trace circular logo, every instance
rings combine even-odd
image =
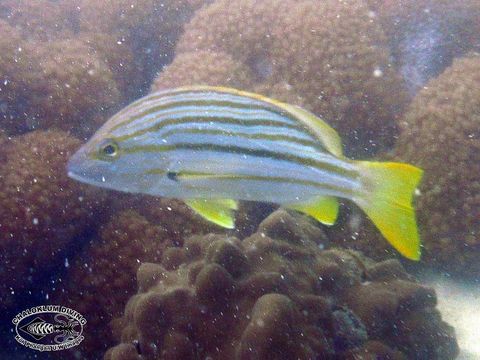
[[[82,334],[86,320],[81,314],[74,310],[60,305],[43,305],[24,310],[13,318],[12,323],[15,325],[16,335],[15,339],[22,345],[35,350],[42,351],[57,351],[71,348],[78,345],[85,338]]]

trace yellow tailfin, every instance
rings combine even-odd
[[[366,213],[390,244],[404,256],[412,260],[419,260],[421,255],[420,243],[415,216],[415,212],[412,206],[412,202],[415,191],[424,171],[414,166],[402,163],[358,161],[364,181],[364,194],[354,200]]]

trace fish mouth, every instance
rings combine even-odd
[[[67,165],[67,176],[72,179],[77,181],[86,183],[88,182],[84,175],[78,173],[74,171],[69,169],[71,167]]]
[[[69,159],[66,166],[67,176],[74,180],[91,185],[105,187],[105,175],[101,165],[98,161],[88,158],[86,151],[80,149]]]

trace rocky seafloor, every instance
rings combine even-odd
[[[113,1],[73,0],[0,0],[0,296],[1,320],[0,359],[65,357],[78,359],[243,358],[448,359],[480,355],[472,337],[472,322],[479,317],[469,304],[479,299],[480,211],[480,1],[302,0],[167,0]],[[150,91],[188,84],[222,85],[254,91],[302,106],[322,117],[341,134],[347,155],[356,159],[392,159],[409,162],[426,170],[415,201],[424,253],[419,265],[400,259],[365,216],[352,204],[344,202],[338,223],[329,229],[295,213],[275,212],[272,204],[243,203],[237,217],[237,229],[228,233],[199,219],[181,201],[109,192],[80,184],[66,177],[65,166],[68,157],[114,112]],[[78,310],[88,319],[84,342],[72,351],[47,355],[25,349],[14,341],[10,319],[28,306],[59,303]]]

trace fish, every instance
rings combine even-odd
[[[126,192],[181,199],[202,217],[222,227],[231,229],[235,227],[234,218],[239,201],[269,202],[306,214],[326,225],[335,225],[339,210],[339,198],[351,201],[363,210],[390,244],[403,256],[412,260],[420,260],[421,247],[413,204],[415,193],[423,173],[421,169],[405,163],[352,160],[344,155],[340,135],[323,120],[305,109],[257,94],[232,88],[208,86],[187,86],[152,93],[130,104],[111,117],[69,160],[67,166],[68,176],[78,181],[92,185]]]

